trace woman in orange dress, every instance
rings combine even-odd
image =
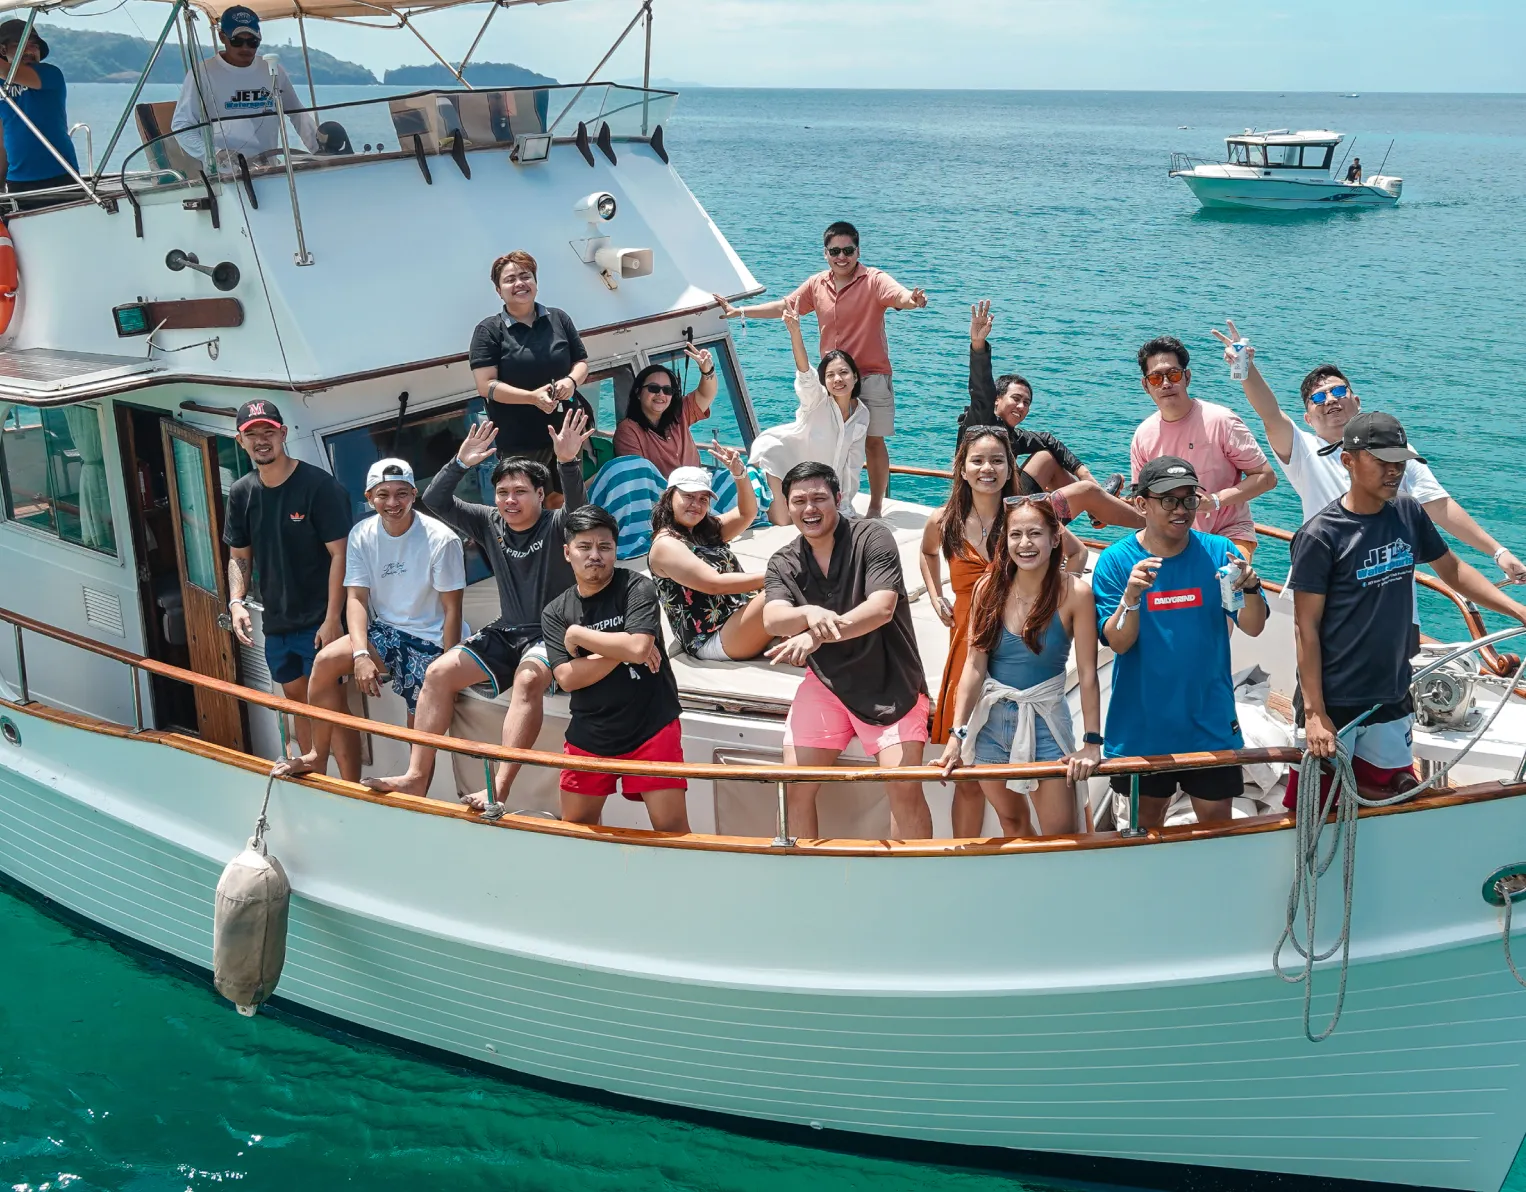
[[[933,716],[931,740],[936,743],[947,742],[955,708],[955,695],[967,656],[971,594],[1000,541],[1003,500],[1020,492],[1009,438],[1000,428],[977,426],[964,428],[953,462],[953,483],[948,501],[928,517],[921,546],[920,570],[935,613],[952,634]],[[956,839],[979,836],[986,804],[978,782],[955,783],[952,807],[952,834]],[[1083,571],[1088,552],[1067,530],[1063,537],[1067,568],[1075,575]],[[948,559],[953,604],[944,597],[941,560]]]

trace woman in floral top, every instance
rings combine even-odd
[[[702,467],[679,467],[669,475],[667,488],[653,512],[653,541],[647,567],[657,584],[668,620],[684,652],[698,659],[716,661],[751,659],[761,655],[772,639],[762,626],[764,573],[744,571],[728,543],[750,526],[758,512],[739,452],[713,442],[708,451],[726,467],[736,481],[739,507],[718,517],[710,511],[715,496],[709,471]]]

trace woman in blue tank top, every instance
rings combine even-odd
[[[1095,606],[1088,584],[1063,569],[1062,527],[1046,495],[1006,498],[1001,547],[973,594],[968,653],[958,688],[951,735],[941,761],[946,776],[959,765],[1067,760],[1067,776],[1037,780],[982,779],[981,790],[996,811],[1006,836],[1070,834],[1082,830],[1074,785],[1088,777],[1100,761],[1101,727]],[[1086,741],[1077,749],[1065,697],[1065,674],[1074,643]]]

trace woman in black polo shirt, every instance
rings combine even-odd
[[[503,310],[480,322],[473,335],[468,359],[479,394],[486,399],[488,413],[498,432],[495,444],[500,459],[518,456],[540,460],[552,474],[554,491],[559,492],[558,470],[548,429],[560,429],[562,419],[576,401],[592,418],[592,412],[576,390],[587,379],[587,352],[568,313],[538,304],[537,262],[529,253],[518,249],[494,260],[491,277],[504,303]],[[560,504],[560,499],[547,501],[548,506]]]

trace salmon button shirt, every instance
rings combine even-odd
[[[883,313],[904,300],[910,292],[885,272],[859,263],[847,285],[840,289],[835,286],[829,269],[807,278],[790,296],[800,314],[815,312],[820,334],[819,353],[840,349],[851,355],[861,375],[892,375]]]

